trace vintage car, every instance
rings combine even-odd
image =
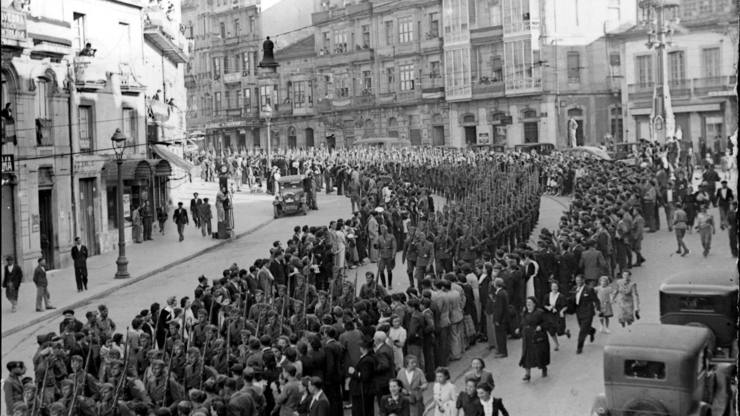
[[[604,349],[603,368],[605,393],[597,396],[591,411],[592,416],[703,416],[731,414],[732,394],[732,380],[736,371],[735,363],[713,362],[711,354],[711,333],[707,328],[649,323],[632,325],[628,330],[612,335]]]
[[[274,212],[274,218],[278,218],[285,214],[294,214],[300,212],[306,216],[308,209],[303,185],[304,175],[292,175],[282,177],[278,180],[279,186],[279,192],[275,197],[273,202]]]
[[[525,144],[515,145],[514,150],[517,152],[527,153],[531,153],[534,151],[541,155],[548,155],[552,153],[555,149],[555,145],[551,143],[531,143]]]
[[[370,147],[388,149],[393,148],[410,147],[411,143],[409,140],[405,139],[390,137],[380,137],[376,138],[365,138],[357,140],[353,142],[352,146],[357,147]]]
[[[738,291],[738,277],[726,277],[725,273],[708,271],[704,273],[698,273],[693,271],[678,274],[665,281],[660,287],[660,322],[666,324],[701,326],[709,328],[713,335],[713,345],[720,351],[714,351],[715,355],[723,355],[727,357],[737,357],[737,327],[738,313],[737,307]]]

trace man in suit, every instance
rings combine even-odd
[[[54,309],[56,308],[50,304],[50,295],[48,289],[48,282],[45,268],[46,266],[44,257],[38,258],[38,265],[34,271],[33,280],[37,288],[36,303],[36,312],[43,312],[42,304],[45,304],[45,309]]]
[[[502,278],[496,277],[493,282],[495,291],[492,297],[492,312],[491,316],[493,323],[496,348],[497,350],[494,358],[502,358],[507,357],[508,353],[507,346],[508,313],[509,306],[508,295],[504,287],[504,282]]]
[[[738,230],[737,221],[738,201],[732,201],[728,213],[729,231],[729,235],[730,247],[733,258],[738,258],[738,243],[737,236]]]
[[[75,245],[70,252],[73,259],[75,276],[77,288],[77,291],[80,292],[87,289],[88,277],[86,262],[88,255],[88,250],[86,246],[81,243],[80,237],[75,237]]]
[[[6,365],[9,375],[3,384],[3,392],[5,397],[6,407],[6,414],[10,415],[14,414],[14,408],[17,403],[23,403],[24,399],[24,386],[21,380],[26,371],[23,361],[8,361]]]
[[[594,341],[595,330],[592,326],[592,321],[596,311],[600,310],[600,303],[594,290],[591,286],[585,285],[583,276],[577,275],[575,279],[576,285],[575,291],[571,300],[571,305],[574,307],[579,326],[579,330],[577,348],[577,353],[581,355],[586,336],[590,336],[590,342]]]
[[[360,345],[361,357],[355,366],[349,366],[348,371],[350,379],[350,383],[349,387],[352,404],[352,416],[374,416],[375,382],[376,362],[372,346],[369,341],[361,341]]]
[[[324,331],[325,341],[324,352],[325,350],[325,363],[326,367],[325,372],[326,388],[325,395],[330,405],[329,409],[331,414],[336,415],[341,415],[343,411],[342,406],[341,381],[344,377],[344,349],[341,344],[337,341],[337,330],[333,327],[329,327]],[[316,388],[321,392],[322,388],[319,384]]]
[[[588,249],[581,254],[579,265],[580,270],[586,283],[593,287],[595,283],[608,269],[607,263],[601,251],[597,250],[595,241],[592,240],[587,243]]]
[[[178,208],[174,212],[172,221],[176,223],[179,236],[179,240],[180,242],[184,240],[184,228],[189,222],[187,212],[183,207],[183,203],[178,201]]]
[[[10,255],[6,257],[6,266],[4,267],[2,287],[6,289],[6,296],[11,303],[12,307],[11,312],[16,312],[19,287],[23,279],[23,273],[20,267],[16,264],[13,256]]]
[[[143,226],[143,237],[145,241],[152,240],[152,230],[153,226],[154,214],[153,209],[151,204],[148,200],[144,200],[140,209],[140,214],[142,218]]]
[[[210,236],[212,235],[212,218],[213,216],[211,206],[208,198],[204,198],[198,209],[198,219],[200,222],[200,226],[203,237]]]
[[[202,203],[202,200],[198,197],[198,193],[194,193],[192,198],[190,202],[190,212],[193,219],[194,223],[197,228],[200,228],[199,211],[199,207]]]
[[[283,377],[285,381],[279,388],[276,382],[271,383],[272,392],[275,399],[275,404],[279,409],[278,416],[293,416],[297,409],[301,399],[301,394],[299,388],[299,382],[296,378],[296,367],[292,364],[288,364],[283,367]]]
[[[379,331],[374,334],[373,341],[373,346],[376,365],[374,375],[374,391],[378,399],[389,393],[388,381],[396,376],[396,372],[393,351],[387,342],[387,333]]]
[[[335,403],[330,402],[326,394],[322,390],[323,381],[318,377],[311,377],[308,386],[308,390],[312,397],[309,407],[309,416],[329,416],[330,414],[337,415],[342,413],[335,413],[331,412],[332,404],[338,405],[340,409],[342,408],[341,398]]]
[[[725,180],[721,180],[721,188],[717,190],[716,195],[717,206],[719,207],[721,227],[723,231],[728,225],[728,214],[730,207],[730,203],[734,200],[734,196],[732,190],[728,188],[728,182]]]

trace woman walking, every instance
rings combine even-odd
[[[610,334],[609,325],[609,320],[613,315],[613,310],[612,305],[614,294],[614,289],[610,284],[608,276],[602,276],[599,280],[599,285],[595,289],[598,298],[600,302],[599,320],[600,324],[599,332]],[[625,271],[624,273],[629,271]]]
[[[143,225],[142,218],[140,214],[139,207],[137,206],[132,210],[131,214],[133,227],[132,228],[133,239],[135,243],[143,243]]]
[[[688,255],[690,251],[685,244],[684,239],[688,225],[688,216],[686,212],[683,208],[683,204],[678,203],[673,214],[673,226],[677,244],[677,249],[676,254],[680,254],[682,257]]]
[[[525,369],[525,374],[522,381],[529,381],[531,378],[531,368],[540,368],[542,372],[542,377],[547,377],[547,367],[550,363],[550,348],[547,334],[545,330],[546,325],[544,310],[537,308],[537,303],[534,297],[527,297],[525,309],[521,319],[521,325],[515,332],[522,336],[522,353],[519,365]]]
[[[454,416],[455,410],[455,402],[457,394],[456,389],[454,384],[450,382],[450,375],[448,369],[440,366],[435,372],[435,381],[433,389],[434,409],[434,416]]]
[[[546,312],[547,331],[553,342],[555,351],[559,351],[559,342],[557,337],[565,335],[570,339],[570,331],[566,329],[565,313],[568,306],[567,297],[559,292],[559,284],[553,280],[550,285],[551,290],[544,300],[544,308]]]
[[[491,385],[495,385],[493,377],[490,372],[485,370],[485,365],[484,361],[480,358],[472,358],[471,365],[471,370],[465,373],[464,379],[471,380],[475,381],[475,384],[486,383]]]
[[[639,320],[639,297],[636,283],[631,280],[632,271],[626,270],[622,274],[622,278],[616,281],[616,290],[614,294],[615,303],[617,306],[617,317],[620,324],[624,327],[633,323],[636,316]]]
[[[714,225],[713,216],[707,212],[708,203],[703,203],[700,208],[700,211],[696,219],[696,229],[699,233],[703,250],[703,256],[707,257],[711,248],[712,235],[716,232]]]
[[[409,354],[405,358],[405,367],[398,371],[397,378],[400,382],[403,389],[409,400],[409,416],[423,416],[424,411],[423,394],[428,385],[423,371],[418,366],[418,360],[416,356]]]

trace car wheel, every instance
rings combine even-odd
[[[663,404],[655,400],[646,398],[639,398],[641,399],[636,399],[628,403],[624,408],[624,416],[669,416],[669,413]]]

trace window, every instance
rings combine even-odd
[[[363,92],[362,90],[363,95],[371,95],[372,93],[372,78],[371,71],[367,70],[362,72],[362,84]]]
[[[135,109],[123,107],[122,112],[122,133],[127,137],[128,137],[131,143],[138,143],[138,126],[136,114]]]
[[[51,115],[49,103],[48,91],[48,87],[49,81],[43,78],[39,78],[36,80],[35,101],[35,106],[36,108],[35,113],[36,119],[48,120],[51,119]]]
[[[706,48],[702,50],[703,73],[704,77],[708,78],[717,77],[721,76],[720,69],[720,50],[717,46],[713,48]]]
[[[361,29],[362,31],[362,45],[360,45],[364,48],[369,48],[370,46],[370,25],[362,25]]]
[[[567,65],[568,83],[580,83],[580,53],[571,51],[567,53]]]
[[[622,140],[623,123],[621,107],[612,107],[610,110],[610,132],[616,143],[617,142],[621,142]]]
[[[255,31],[255,25],[256,21],[255,16],[250,16],[249,19],[249,31],[250,33],[254,33]]]
[[[226,39],[226,31],[225,24],[223,21],[219,23],[219,33],[222,40],[225,39]]]
[[[189,20],[187,28],[188,34],[188,39],[193,39],[194,37],[194,26],[191,20],[190,22]]]
[[[399,19],[399,42],[404,43],[413,42],[413,21],[411,16],[407,16],[409,17],[404,17]]]
[[[411,63],[407,65],[402,65],[399,67],[400,79],[400,87],[401,91],[409,91],[414,89],[414,67]]]
[[[346,31],[334,31],[334,39],[335,53],[346,53],[348,50],[348,35]]]
[[[440,78],[441,76],[441,65],[439,61],[433,61],[431,62],[430,63],[430,78]]]
[[[118,26],[119,32],[118,40],[119,39],[117,48],[119,52],[119,62],[123,63],[127,63],[131,61],[131,53],[130,46],[132,43],[130,27],[128,23],[123,22],[119,22]]]
[[[221,97],[221,92],[215,92],[214,97],[214,115],[216,116],[220,116],[221,114],[221,108],[222,104]]]
[[[336,97],[349,97],[349,82],[346,76],[341,76],[336,80],[335,85],[336,85],[335,92]]]
[[[92,135],[93,131],[92,116],[92,107],[88,106],[78,106],[79,140],[79,148],[81,152],[88,152],[92,150]]]
[[[666,376],[665,371],[665,363],[656,361],[636,360],[625,360],[624,365],[624,372],[625,376],[630,377],[648,379],[665,379]]]
[[[231,109],[232,107],[231,92],[230,90],[226,90],[224,93],[225,105],[227,109]]]
[[[329,53],[327,52],[331,50],[331,45],[330,32],[327,31],[322,33],[322,48],[323,48],[322,52],[325,53]]]
[[[715,308],[716,300],[711,297],[707,296],[680,296],[679,299],[679,309],[682,311],[707,311],[714,312]]]
[[[393,21],[385,21],[384,25],[385,29],[385,44],[389,46],[394,44],[393,43]]]
[[[212,66],[213,72],[213,79],[216,80],[220,79],[221,71],[221,58],[213,58],[212,63],[213,61],[213,68]]]
[[[235,36],[239,36],[240,32],[240,23],[238,18],[235,18],[233,21],[234,32],[233,35]]]
[[[272,95],[272,86],[267,85],[259,87],[260,97],[260,107],[261,109],[268,105],[273,106]]]
[[[229,62],[230,58],[228,55],[223,57],[223,73],[226,74],[230,73],[229,66]]]
[[[534,121],[523,122],[524,138],[524,143],[538,143],[538,122]]]
[[[653,78],[652,59],[651,55],[636,56],[636,77],[640,87],[648,87],[652,86]]]
[[[293,98],[294,96],[293,104],[294,108],[303,108],[306,104],[306,96],[307,88],[306,90],[307,81],[298,81],[293,83]]]
[[[243,107],[246,111],[250,111],[251,107],[251,91],[248,87],[243,90]]]
[[[81,51],[84,47],[86,42],[85,29],[85,15],[80,13],[73,13],[73,27],[74,33],[73,46],[77,51]]]
[[[250,61],[248,52],[244,52],[243,54],[242,52],[242,73],[245,77],[246,76],[250,75],[251,71]]]
[[[387,88],[389,92],[393,91],[395,87],[395,68],[393,67],[388,67],[387,69],[386,67],[386,72]]]
[[[668,77],[670,83],[674,85],[681,84],[685,78],[684,51],[671,51],[668,55],[669,72]]]
[[[435,38],[439,37],[439,12],[434,12],[429,14],[429,32],[427,36],[429,38]]]

